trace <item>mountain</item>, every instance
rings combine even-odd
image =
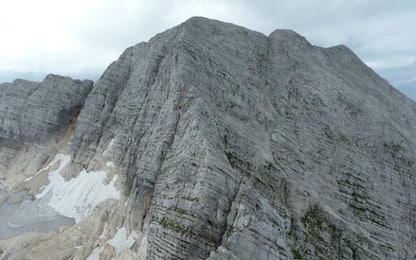
[[[416,257],[416,178],[415,174],[416,148],[416,104],[388,84],[345,46],[322,48],[311,45],[305,38],[290,30],[276,30],[268,36],[235,25],[198,17],[194,17],[181,24],[127,50],[111,64],[96,83],[50,75],[40,84],[20,80],[0,85],[0,181],[0,198],[7,207],[11,207],[13,196],[28,196],[8,219],[0,206],[5,232],[25,231],[0,240],[0,259],[168,259],[411,259]],[[47,231],[38,229],[52,218],[58,224]]]

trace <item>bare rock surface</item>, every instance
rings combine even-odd
[[[0,84],[0,140],[41,142],[50,139],[50,135],[58,131],[68,124],[70,120],[74,119],[84,103],[85,99],[92,88],[93,82],[88,80],[82,81],[55,75],[49,75],[40,83],[17,79],[11,83]]]
[[[103,202],[84,220],[55,234],[27,235],[0,242],[0,252],[9,257],[48,257],[46,248],[51,247],[61,258],[171,259],[411,259],[416,257],[416,181],[415,177],[416,145],[416,104],[396,90],[369,68],[346,46],[323,48],[311,45],[305,38],[290,30],[277,30],[268,36],[232,24],[196,17],[127,50],[112,63],[90,91],[86,83],[70,83],[72,91],[80,95],[63,95],[62,112],[50,115],[34,105],[29,107],[48,125],[15,118],[23,106],[15,106],[12,112],[4,112],[10,101],[1,101],[0,109],[3,113],[1,136],[8,140],[44,140],[51,132],[65,124],[60,115],[72,115],[75,107],[82,107],[73,130],[68,130],[61,150],[71,154],[71,162],[66,171],[69,179],[77,176],[81,169],[88,171],[108,169],[108,180],[117,175],[117,186],[124,194],[120,199]],[[43,160],[23,171],[25,176],[32,174],[51,161],[56,150],[43,148],[30,148],[44,151]],[[29,127],[37,125],[43,130],[29,133],[19,130],[19,123]],[[38,84],[25,83],[29,85],[20,95],[30,96]],[[12,93],[11,84],[2,84],[0,91]],[[32,246],[20,247],[12,241],[24,241]],[[18,147],[14,150],[24,159],[25,153]],[[19,182],[7,176],[5,181],[12,184]],[[3,159],[1,163],[6,172],[10,168]],[[0,153],[5,159],[10,153]]]

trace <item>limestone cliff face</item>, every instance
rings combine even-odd
[[[157,259],[409,259],[416,257],[416,175],[416,104],[397,91],[362,62],[345,46],[322,48],[313,46],[301,36],[290,30],[277,30],[268,36],[237,26],[203,18],[192,18],[184,23],[126,50],[104,73],[90,92],[78,82],[71,85],[79,95],[61,109],[65,114],[81,104],[85,93],[89,93],[81,109],[72,139],[69,143],[73,166],[94,170],[102,161],[112,159],[120,175],[128,205],[122,216],[112,222],[136,231],[140,236],[129,252],[131,257]],[[24,134],[3,120],[0,134],[30,140],[42,139],[43,134]],[[45,131],[63,123],[56,119]],[[88,255],[93,248],[89,247],[81,254]],[[40,116],[46,112],[34,108]],[[23,120],[29,128],[31,120]]]
[[[76,117],[82,106],[93,85],[93,81],[76,81],[69,78],[55,75],[48,75],[41,83],[28,81],[19,79],[9,83],[0,84],[0,139],[22,142],[42,142],[49,139],[50,135],[58,131]]]
[[[17,79],[11,83],[6,83],[0,84],[0,175],[7,175],[7,169],[18,151],[24,146],[30,146],[33,144],[43,143],[64,132],[67,126],[76,119],[80,110],[93,86],[93,82],[89,80],[81,81],[50,74],[41,83]]]

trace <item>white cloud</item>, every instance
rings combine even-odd
[[[128,37],[137,33],[133,27],[144,23],[140,20],[152,6],[144,1],[120,0],[121,1],[77,0],[66,1],[46,0],[33,1],[29,0],[16,0],[12,1],[3,1],[0,5],[0,32],[3,37],[0,43],[0,70],[22,72],[50,72],[74,74],[80,73],[84,70],[101,70],[119,55],[123,49],[135,43]],[[140,33],[138,39],[133,40],[140,40]]]
[[[414,57],[403,55],[388,55],[382,59],[376,59],[365,61],[366,64],[371,67],[375,69],[386,69],[399,68],[411,66],[415,61],[416,63],[416,56]]]
[[[268,34],[278,28],[290,28],[305,36],[314,44],[326,47],[342,43],[350,47],[364,60],[375,69],[407,67],[414,60],[416,51],[416,34],[412,33],[412,25],[416,24],[416,1],[342,0],[293,1],[289,0],[201,0],[197,1],[179,0],[166,1],[158,0],[148,1],[140,0],[14,0],[0,2],[0,33],[2,37],[0,44],[0,80],[17,74],[38,75],[49,72],[79,77],[87,75],[97,78],[109,63],[118,57],[124,49],[141,41],[146,41],[154,35],[180,23],[192,16],[203,16],[235,23]]]
[[[408,83],[416,82],[416,76],[414,77],[413,77],[409,79],[406,80],[407,84]]]

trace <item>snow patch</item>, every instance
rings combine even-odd
[[[108,161],[110,162],[106,162],[106,166],[112,168],[114,167],[114,162]]]
[[[29,177],[24,180],[25,182],[29,181],[43,171],[47,170],[51,167],[58,162],[60,162],[60,167],[61,165],[62,169],[69,163],[71,158],[69,155],[57,154],[54,160],[48,164],[48,165],[41,169],[36,172],[35,175]]]
[[[101,239],[105,239],[107,231],[108,224],[106,222],[104,226],[104,227],[99,237]]]
[[[116,233],[112,239],[108,241],[108,244],[112,245],[115,249],[117,255],[121,253],[124,249],[129,248],[131,247],[138,238],[138,234],[134,231],[131,232],[130,236],[127,236],[127,230],[125,227],[118,228]]]
[[[94,249],[88,257],[87,260],[99,260],[99,256],[103,250],[105,248],[101,247],[98,247]]]
[[[31,178],[32,180],[34,176],[31,176],[23,180],[26,182],[31,180]],[[35,176],[36,176],[36,175],[35,174]]]
[[[50,164],[52,165],[59,162],[59,169],[49,173],[49,179],[50,183],[43,189],[41,193],[36,195],[36,199],[45,199],[48,201],[48,205],[64,216],[74,218],[76,223],[78,223],[91,213],[98,204],[108,199],[120,199],[120,192],[116,189],[115,184],[117,179],[117,175],[107,184],[103,183],[107,179],[105,171],[98,171],[88,172],[84,170],[75,178],[67,181],[62,177],[61,172],[67,165],[70,161],[70,156],[61,154],[57,154],[55,160]]]

